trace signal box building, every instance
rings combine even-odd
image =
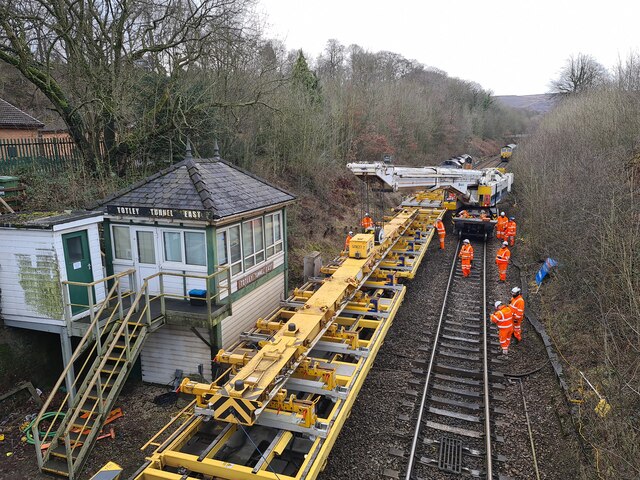
[[[103,227],[107,276],[134,269],[131,279],[141,286],[147,278],[150,297],[162,295],[165,307],[163,326],[149,335],[141,354],[142,377],[145,382],[169,384],[177,374],[190,375],[201,371],[205,378],[212,379],[211,360],[220,348],[228,347],[259,318],[277,308],[287,289],[287,207],[295,200],[292,195],[219,158],[193,159],[188,152],[186,159],[100,202],[105,218]],[[213,297],[211,309],[205,306],[198,295]],[[202,278],[221,271],[225,274],[212,280]]]

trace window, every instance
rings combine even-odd
[[[255,262],[254,259],[253,229],[251,224],[251,220],[243,223],[242,231],[243,233],[243,240],[242,244],[244,255],[244,264],[245,270],[253,266]]]
[[[218,265],[226,265],[228,262],[228,255],[227,251],[228,247],[227,236],[226,230],[221,232],[217,232],[217,261]]]
[[[244,262],[245,270],[265,260],[264,251],[263,222],[262,218],[251,220],[243,223],[243,242]]]
[[[138,262],[148,264],[156,264],[155,256],[154,237],[154,232],[150,231],[137,231],[136,235],[138,251]]]
[[[83,258],[82,239],[78,236],[75,237],[67,238],[66,242],[67,244],[68,261],[73,263],[81,261]]]
[[[114,256],[116,259],[125,260],[132,260],[131,245],[129,227],[121,226],[113,226],[112,229],[113,234]]]
[[[265,226],[266,250],[267,258],[268,258],[283,250],[283,242],[282,235],[281,216],[280,212],[265,216]]]
[[[197,265],[206,266],[206,249],[205,234],[200,232],[192,232],[184,231],[184,238],[186,263],[190,265]]]
[[[240,233],[240,226],[238,225],[229,228],[229,256],[231,264],[231,273],[236,274],[242,272],[242,255]]]
[[[168,262],[176,262],[181,263],[182,261],[181,232],[172,232],[164,231],[163,234],[164,243],[165,259]]]

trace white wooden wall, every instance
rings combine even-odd
[[[19,259],[29,259],[33,268],[38,267],[38,262],[51,268],[51,274],[58,277],[52,281],[61,282],[67,280],[67,275],[61,234],[87,229],[93,276],[95,280],[103,278],[103,266],[100,251],[99,233],[97,223],[102,219],[85,219],[65,225],[55,226],[55,231],[42,229],[22,229],[0,228],[0,285],[1,293],[0,308],[4,319],[10,322],[20,322],[22,327],[30,328],[30,323],[37,329],[36,324],[62,326],[64,318],[61,307],[58,314],[53,313],[55,302],[51,294],[57,290],[52,283],[44,282],[37,295],[30,294],[26,295],[20,281]],[[105,291],[101,284],[95,287],[97,301],[104,299]],[[62,284],[59,288],[59,305],[63,303]],[[76,319],[89,314],[85,312],[77,315]],[[42,294],[42,298],[38,300],[38,294]]]
[[[0,229],[0,269],[1,309],[3,317],[8,320],[60,325],[62,318],[62,309],[59,316],[49,315],[28,304],[25,298],[25,293],[20,283],[19,257],[30,258],[32,267],[37,267],[37,257],[40,256],[41,260],[50,259],[51,263],[59,265],[58,257],[53,244],[53,232],[49,230]],[[60,307],[62,304],[62,298],[60,298]]]
[[[232,304],[232,311],[233,315],[226,318],[222,321],[222,344],[223,348],[227,348],[237,341],[241,333],[251,328],[259,318],[264,317],[278,306],[284,295],[284,282],[285,280],[284,271]]]
[[[198,372],[198,365],[203,364],[205,378],[211,382],[211,361],[213,356],[208,346],[187,327],[166,325],[150,335],[145,344],[141,353],[142,375],[142,380],[146,382],[165,385],[174,379],[176,369],[182,370],[185,377]],[[209,334],[207,328],[196,328],[205,339],[209,340]]]

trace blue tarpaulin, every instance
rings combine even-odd
[[[543,280],[552,268],[557,266],[558,262],[551,258],[547,258],[537,273],[535,279],[537,285],[540,286]]]

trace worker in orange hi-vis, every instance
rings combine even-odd
[[[471,217],[468,211],[466,210],[462,210],[458,213],[458,217],[461,218],[469,218]]]
[[[509,305],[513,313],[513,323],[514,327],[513,331],[513,335],[519,343],[522,339],[522,329],[521,327],[524,315],[525,302],[521,294],[521,289],[518,287],[513,287],[511,291],[512,293],[512,299]]]
[[[445,242],[446,232],[444,224],[440,218],[439,218],[435,221],[434,225],[437,230],[438,236],[439,237],[440,249],[444,250],[445,248]]]
[[[361,221],[361,225],[362,227],[365,231],[374,229],[374,223],[372,219],[369,214],[370,213],[365,213],[365,214]]]
[[[344,248],[344,252],[345,250],[348,254],[349,246],[350,242],[353,237],[353,231],[349,231],[345,241]]]
[[[459,257],[461,260],[461,267],[462,273],[464,277],[468,277],[470,275],[471,267],[471,263],[474,256],[474,252],[469,240],[465,239],[459,253]]]
[[[500,281],[506,281],[507,271],[508,266],[511,254],[508,248],[508,241],[503,241],[502,247],[498,251],[496,255],[496,263],[498,268]]]
[[[495,235],[497,239],[504,240],[505,238],[505,230],[508,222],[508,218],[506,216],[504,211],[503,210],[497,220],[497,222],[495,228]]]
[[[496,301],[494,305],[495,307],[495,311],[491,316],[491,321],[497,325],[501,350],[503,355],[507,355],[513,330],[513,314],[511,308],[500,301]]]
[[[516,233],[517,227],[515,220],[515,217],[510,217],[509,221],[506,226],[505,236],[504,239],[509,241],[509,246],[514,246],[515,242]]]

